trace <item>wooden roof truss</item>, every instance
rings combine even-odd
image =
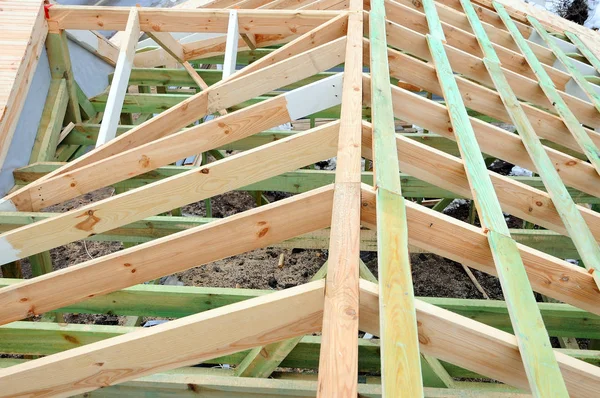
[[[209,396],[429,397],[463,395],[468,384],[475,395],[557,397],[591,397],[600,390],[598,351],[552,349],[549,336],[600,338],[600,213],[596,212],[600,196],[600,102],[598,49],[592,33],[567,27],[542,13],[522,13],[510,1],[424,0],[216,0],[199,9],[192,2],[174,9],[56,6],[48,8],[46,45],[54,77],[29,166],[15,171],[16,188],[0,201],[0,260],[5,278],[0,283],[0,352],[45,356],[31,360],[3,360],[0,371],[0,396],[67,396],[94,391],[98,396],[198,394]],[[309,283],[278,292],[141,285],[149,281],[264,246],[328,248],[328,261]],[[409,249],[431,252],[499,277],[505,302],[414,298]],[[121,30],[118,56],[111,44],[94,50],[116,64],[109,91],[88,100],[73,79],[66,40],[68,30]],[[297,195],[222,219],[157,215],[237,189],[252,191],[283,190]],[[27,317],[60,311],[178,318],[153,328],[122,327],[104,331],[94,325],[82,344],[84,329],[78,325],[20,322]],[[127,249],[53,272],[48,250],[83,239],[124,241]],[[106,186],[115,186],[118,194],[64,213],[44,213],[43,209]],[[454,197],[473,200],[481,228],[439,213]],[[535,177],[506,177],[486,168],[495,157],[535,171]],[[280,366],[318,368],[318,379],[272,379]],[[35,277],[24,281],[8,279],[18,260],[29,257]],[[359,250],[377,251],[379,282],[360,261]],[[311,119],[309,130],[286,132],[269,129],[300,119]],[[423,127],[430,133],[396,134],[396,119]],[[506,212],[542,229],[508,230]],[[305,167],[336,156],[336,171],[306,171]],[[457,380],[452,377],[485,377],[506,383],[506,388]],[[235,370],[191,368],[200,362],[236,364]],[[135,52],[142,31],[157,45]],[[442,198],[433,209],[407,198]],[[537,304],[534,291],[562,303]],[[179,160],[198,155],[193,166],[171,166]],[[515,125],[515,135],[493,124],[492,120]],[[174,86],[192,88],[195,94],[170,93]],[[374,173],[362,171],[361,158],[372,161]],[[359,338],[359,330],[379,337],[378,343]],[[198,68],[198,64],[223,64],[222,71]],[[378,373],[381,377],[359,379],[359,372]],[[424,91],[444,98],[439,102],[414,91]],[[193,33],[222,33],[208,40]],[[211,163],[201,162],[206,152],[218,159]],[[583,268],[562,259],[580,258]],[[226,157],[221,149],[242,150]],[[140,112],[137,125],[127,116]],[[315,117],[330,120],[315,126]]]

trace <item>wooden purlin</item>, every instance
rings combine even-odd
[[[372,0],[369,19],[371,91],[373,159],[374,183],[377,199],[377,251],[378,259],[380,330],[382,385],[382,394],[387,397],[405,396],[418,398],[423,396],[423,387],[419,348],[419,344],[410,258],[408,250],[408,235],[405,202],[399,178],[398,153],[396,147],[394,114],[393,110],[385,24],[386,14],[383,0]]]
[[[483,159],[480,149],[463,102],[442,42],[445,40],[433,0],[425,0],[424,7],[431,34],[426,35],[427,42],[447,105],[452,128],[464,162],[465,169],[483,230],[487,236],[505,298],[509,307],[513,326],[529,383],[530,388],[535,396],[568,396],[565,384],[563,380],[538,308],[517,245],[511,237]]]

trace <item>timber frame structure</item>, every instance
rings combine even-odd
[[[40,0],[0,1],[0,20],[20,22],[24,27],[0,42],[0,48],[13,38],[20,54],[9,75],[0,126],[0,165],[5,159],[36,60],[45,42],[53,77],[29,165],[14,171],[15,188],[0,201],[0,260],[4,277],[0,283],[0,353],[25,356],[0,358],[0,397],[95,396],[310,397],[466,397],[592,397],[600,394],[600,352],[593,349],[600,336],[600,132],[600,35],[516,0],[217,0],[200,6],[193,0],[171,9],[43,5]],[[329,249],[328,261],[310,283],[280,291],[163,286],[143,283],[204,264],[266,246]],[[499,277],[505,301],[414,298],[409,251],[428,251]],[[72,76],[66,31],[121,30],[111,43],[96,34],[95,52],[116,67],[108,91],[87,99]],[[173,209],[237,189],[255,192],[259,207],[222,219],[180,216]],[[127,249],[54,272],[48,250],[83,239],[125,242]],[[53,322],[61,312],[123,315],[132,318],[129,326],[68,325]],[[46,208],[107,186],[115,186],[116,195],[61,214],[42,212]],[[460,221],[440,212],[454,197],[472,199],[482,227]],[[488,170],[489,160],[498,158],[536,172],[533,177],[507,177]],[[378,252],[378,281],[360,261],[359,250]],[[306,131],[277,131],[269,129],[299,119],[311,120]],[[297,194],[273,203],[262,204],[260,192],[270,190]],[[35,278],[18,280],[18,260],[29,257]],[[140,316],[176,318],[153,328],[137,327]],[[396,133],[397,119],[423,127],[424,133]],[[305,167],[336,156],[336,171],[311,170]],[[505,213],[523,219],[530,228],[508,230]],[[135,51],[142,31],[154,41],[154,46]],[[178,160],[199,155],[191,166],[172,166]],[[493,120],[515,125],[516,134],[498,127]],[[590,339],[589,350],[580,349],[575,338]],[[362,170],[362,158],[372,162],[374,172]],[[43,314],[42,322],[25,322],[26,317]],[[421,198],[440,198],[432,209]],[[558,337],[562,348],[553,348],[549,336]],[[202,33],[221,33],[213,38],[193,38]],[[379,338],[359,339],[359,330]],[[222,71],[198,66],[222,64]],[[538,304],[534,291],[549,299]],[[217,161],[200,162],[209,152]],[[180,41],[174,31],[192,35]],[[319,372],[281,371],[292,368]],[[238,151],[226,157],[225,148]]]

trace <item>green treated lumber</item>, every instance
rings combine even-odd
[[[600,152],[582,126],[559,94],[553,82],[544,69],[541,63],[537,58],[502,5],[494,1],[493,2],[495,9],[507,28],[513,39],[523,54],[535,75],[539,81],[539,85],[554,108],[558,113],[578,144],[598,173],[600,173]]]
[[[298,170],[293,172],[284,173],[278,176],[241,188],[240,190],[252,191],[256,190],[269,191],[278,191],[294,193],[300,193],[332,183],[334,176],[334,172],[325,170]],[[399,174],[403,189],[403,195],[408,198],[426,197],[431,198],[463,198],[462,196],[451,192],[415,178],[406,174]],[[115,184],[112,186],[127,188],[136,188],[188,171],[192,166],[165,166],[155,170]],[[17,185],[25,185],[60,167],[63,163],[38,163],[15,170],[13,174]],[[576,203],[590,203],[595,204],[600,203],[600,199],[575,189],[568,187],[568,192]],[[540,177],[506,177],[544,191],[545,187]],[[373,172],[362,172],[362,183],[373,185]]]
[[[129,243],[143,243],[210,222],[217,219],[198,217],[175,217],[155,216],[100,234],[89,237],[88,240],[97,241],[115,241]],[[579,259],[578,253],[570,238],[548,230],[537,230],[518,229],[510,231],[516,241],[559,258]],[[15,228],[53,217],[55,213],[4,212],[0,214],[0,232],[5,232]],[[298,237],[273,245],[273,247],[315,249],[326,249],[329,241],[328,235],[324,231],[320,231]],[[363,231],[361,237],[361,251],[376,251],[376,240],[374,231]],[[413,247],[413,252],[423,252]]]
[[[426,386],[440,388],[453,388],[455,384],[454,381],[442,363],[437,359],[429,355],[421,354],[421,360],[423,383]]]
[[[125,97],[122,110],[123,113],[159,113],[170,108],[191,97],[189,94],[127,94]],[[97,112],[103,112],[106,106],[108,96],[107,92],[89,99]],[[310,115],[319,118],[339,118],[339,112],[340,106],[338,106]],[[249,100],[245,101],[228,109],[233,111],[250,106],[273,97],[262,96]],[[363,111],[363,114],[367,115],[368,111]]]
[[[33,163],[51,160],[54,156],[65,115],[69,98],[65,79],[52,79],[49,88],[48,93],[32,151],[28,162]]]
[[[600,96],[595,91],[590,82],[588,82],[580,71],[575,66],[572,62],[570,57],[566,55],[537,19],[531,16],[526,16],[531,25],[546,43],[560,62],[564,65],[574,80],[582,89],[590,99],[596,109],[600,111]]]
[[[16,260],[18,261],[11,262],[0,266],[0,271],[1,271],[4,278],[11,278],[22,279],[23,277],[21,265],[21,260]]]
[[[69,100],[67,111],[67,120],[77,123],[81,123],[82,119],[78,99],[76,85],[72,70],[68,46],[68,41],[65,30],[58,33],[48,33],[46,40],[46,46],[52,79],[65,79],[67,84],[67,89]]]
[[[200,393],[203,398],[233,398],[298,397],[315,397],[317,390],[316,374],[301,374],[285,372],[278,373],[271,379],[238,378],[231,375],[231,369],[191,367],[184,368],[158,373],[115,385],[107,386],[93,392],[84,394],[76,397],[110,398],[135,397],[140,396],[158,398],[185,397],[198,397]],[[530,396],[504,384],[491,383],[457,382],[454,389],[425,388],[423,397],[428,398],[472,398],[484,396],[488,398],[526,398]],[[357,388],[358,396],[366,398],[381,398],[380,378],[373,376],[362,376]],[[0,359],[0,368],[26,362],[26,360],[12,359]]]
[[[54,159],[58,162],[65,162],[69,160],[73,155],[80,147],[79,145],[62,145],[62,144],[58,146]]]
[[[362,259],[359,259],[359,277],[373,283],[378,283],[377,279],[369,269],[363,261]]]
[[[136,331],[139,327],[95,325],[63,324],[44,322],[14,322],[14,323],[0,327],[0,352],[9,352],[13,354],[40,355],[49,355]],[[304,336],[281,364],[282,367],[306,369],[317,369],[321,340],[320,336]],[[380,345],[377,339],[359,339],[358,343],[359,355],[358,371],[372,373],[380,371]],[[557,349],[556,351],[595,365],[600,364],[600,351],[568,349]],[[459,378],[486,378],[474,372],[439,360],[439,373],[446,371],[450,377]],[[225,364],[236,365],[250,352],[246,350],[233,354],[208,360],[206,364],[212,365]],[[24,360],[1,358],[0,367],[11,366]],[[425,385],[429,387],[441,387],[436,380],[427,377]],[[424,366],[423,371],[429,371]],[[456,387],[460,384],[455,382]]]
[[[394,396],[423,397],[423,382],[421,372],[421,361],[410,259],[408,248],[408,231],[405,205],[400,182],[395,132],[395,123],[392,102],[386,35],[386,24],[385,5],[383,0],[372,0],[369,21],[371,88],[371,107],[373,130],[373,160],[376,192],[378,273],[379,279],[379,299],[382,391],[384,396],[390,397]]]
[[[523,262],[515,242],[511,237],[491,181],[451,67],[440,38],[427,34],[426,38],[437,74],[447,105],[453,131],[457,140],[482,226],[487,233],[488,240],[498,275],[507,304],[522,360],[532,393],[537,397],[568,397],[568,393],[532,290]],[[425,0],[424,6],[429,26],[436,24],[441,28],[433,0]],[[430,3],[428,8],[425,3]]]
[[[600,248],[577,207],[571,198],[556,169],[535,132],[533,127],[515,94],[512,90],[500,66],[494,49],[470,1],[462,0],[460,1],[472,27],[476,34],[484,55],[483,61],[513,123],[517,129],[524,145],[538,172],[554,205],[588,270],[594,277],[596,283],[600,288]],[[542,29],[546,35],[549,43],[555,43],[537,21],[531,20],[536,30]]]
[[[432,207],[432,210],[443,212],[450,204],[454,199],[452,198],[442,198],[439,202]]]
[[[172,86],[199,87],[186,70],[182,69],[148,68],[133,68],[130,75],[129,84],[134,85],[161,86]],[[216,70],[196,69],[196,71],[209,87],[222,79],[222,71]],[[287,86],[282,87],[282,90],[289,90],[295,88],[301,87],[305,85],[322,79],[335,74],[335,72],[322,72]],[[112,74],[109,74],[109,81],[112,81]]]
[[[102,296],[95,297],[70,306],[61,308],[61,312],[119,315],[127,316],[136,315],[147,317],[179,318],[263,295],[269,294],[272,290],[220,288],[151,285],[143,284],[134,286]],[[582,338],[600,338],[600,317],[569,305],[560,303],[538,303],[543,319],[551,335]],[[423,301],[457,313],[496,328],[513,333],[505,301],[444,298],[418,297]],[[12,279],[0,278],[0,288],[22,282],[22,279]]]
[[[78,99],[79,105],[83,113],[87,120],[91,119],[95,117],[97,113],[88,98],[79,85],[75,82],[76,93]]]
[[[300,342],[304,336],[299,336],[293,338],[263,346],[253,348],[243,359],[236,368],[235,375],[241,377],[268,378],[281,364],[290,353]],[[327,270],[327,260],[311,279],[313,281],[322,279],[326,276]]]
[[[600,73],[600,60],[577,35],[572,33],[568,31],[564,31],[565,34],[572,44],[574,44],[592,66]]]

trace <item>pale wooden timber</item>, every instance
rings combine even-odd
[[[420,339],[422,351],[437,358],[453,363],[465,368],[475,370],[479,373],[514,386],[528,390],[528,383],[515,336],[416,299],[415,305],[420,326]],[[595,366],[573,358],[557,351],[553,351],[568,389],[570,396],[583,398],[593,396],[600,387],[600,370]],[[361,329],[367,332],[376,331],[379,322],[377,285],[361,279],[360,283],[361,313]]]
[[[186,32],[204,32],[227,33],[229,10],[212,10],[206,9],[186,10],[163,8],[152,8],[138,7],[141,31]],[[268,10],[238,10],[238,16],[240,31],[258,34],[303,34],[332,18],[341,14],[337,11],[311,11],[279,10],[275,12]],[[125,7],[106,7],[53,5],[48,11],[49,15],[48,24],[51,29],[82,29],[125,30],[129,9]]]
[[[441,28],[433,0],[425,0],[424,7],[431,33],[425,36],[448,108],[452,128],[457,141],[473,197],[484,233],[486,233],[510,315],[530,387],[534,396],[552,396],[569,397],[553,352],[549,337],[545,328],[516,243],[512,240],[490,178],[478,143],[463,102],[442,42],[443,36],[435,35]]]
[[[412,3],[407,0],[402,1],[404,4],[394,2],[396,1],[386,0],[386,7],[388,19],[400,25],[423,34],[427,34],[425,15],[411,8]],[[500,59],[503,67],[523,76],[533,79],[536,77],[527,64],[525,59],[520,53],[516,52],[519,49],[506,48],[494,41],[495,35],[499,30],[486,24],[483,29],[489,35],[490,40]],[[468,26],[466,31],[444,22],[440,25],[442,25],[447,44],[481,58],[482,54],[477,42],[476,36],[468,32]],[[551,52],[544,48],[531,43],[549,53],[547,57],[549,65],[544,64],[545,69],[558,87],[564,88],[570,77],[567,73],[554,68],[552,65],[554,58]],[[508,32],[504,32],[513,47],[515,46]],[[438,5],[438,9],[444,6]],[[544,58],[538,55],[542,59]]]
[[[363,4],[362,0],[351,0],[348,18],[347,43],[344,65],[344,75],[335,184],[335,190],[332,213],[328,271],[326,283],[322,335],[323,341],[320,352],[318,386],[318,397],[325,398],[346,396],[352,397],[357,395],[359,301],[358,292],[360,236],[360,185],[361,155],[360,151],[362,108],[362,64]]]
[[[345,15],[340,15],[293,40],[284,46],[276,50],[267,56],[241,69],[231,76],[229,80],[234,80],[242,77],[266,67],[311,49],[317,46],[323,45],[334,40],[338,39],[346,34],[348,17]],[[216,85],[223,84],[218,82]]]
[[[472,198],[465,172],[463,163],[459,158],[437,151],[422,144],[398,135],[397,137],[398,155],[401,169],[411,175],[464,197]],[[506,212],[564,235],[568,233],[549,195],[544,192],[509,179],[490,170],[489,174],[502,208]],[[600,216],[583,205],[576,207],[594,234],[596,241],[600,242]],[[363,157],[372,158],[371,151],[371,128],[368,124],[364,124],[363,131]],[[395,105],[396,110],[403,105]]]
[[[596,70],[600,74],[600,60],[596,54],[587,46],[579,36],[569,31],[564,31],[565,34],[572,44],[574,44]]]
[[[161,117],[153,118],[111,141],[109,144],[90,152],[53,173],[46,176],[45,182],[55,176],[67,173],[118,153],[174,133],[178,130],[206,115],[239,103],[240,98],[251,98],[295,80],[299,80],[327,69],[340,63],[345,51],[346,38],[342,37],[331,42],[268,66],[241,78],[211,88],[195,95],[164,112]],[[42,201],[36,186],[44,181],[39,181],[23,189],[17,191],[4,198],[21,210],[39,209],[50,205],[49,197]],[[70,187],[70,194],[76,196],[81,194],[76,184]],[[31,193],[35,188],[37,193],[32,197]],[[306,116],[300,113],[296,117]],[[308,58],[312,61],[307,64]],[[226,125],[223,130],[228,130]],[[294,115],[289,115],[294,119]]]
[[[195,168],[169,179],[164,180],[67,212],[38,224],[33,224],[21,230],[11,231],[0,237],[3,243],[1,264],[11,261],[10,256],[24,257],[102,232],[200,200],[209,198],[252,183],[326,159],[335,155],[339,122],[332,123],[235,155],[199,168]],[[193,153],[206,151],[210,148],[192,148]],[[165,192],[180,192],[165,198]],[[231,179],[234,174],[237,178]]]
[[[600,174],[600,151],[583,129],[580,122],[560,95],[547,75],[539,66],[539,62],[529,47],[520,33],[515,27],[513,22],[501,4],[495,3],[493,4],[519,47],[524,55],[539,81],[539,86],[551,102],[554,108],[561,117],[595,169]]]
[[[177,320],[134,333],[124,335],[5,369],[0,370],[0,396],[48,394],[55,396],[66,396],[94,390],[108,385],[115,384],[160,371],[194,364],[210,358],[304,334],[319,331],[323,308],[324,282],[317,281],[311,283]],[[148,347],[161,347],[169,341],[168,355],[161,350],[148,350]],[[203,335],[203,344],[197,344],[189,335]],[[234,328],[230,326],[244,319],[248,321],[243,328]],[[37,381],[33,383],[23,381],[33,379]]]
[[[5,26],[2,30],[2,40],[0,44],[0,167],[3,166],[30,86],[40,55],[44,47],[44,43],[47,33],[47,27],[44,15],[42,0],[24,0],[11,7],[2,6],[2,11],[0,15],[0,25]]]
[[[388,49],[392,76],[407,81],[435,94],[441,95],[441,87],[435,78],[435,70],[432,66],[393,49]],[[472,109],[505,122],[511,122],[510,117],[498,93],[466,79],[461,77],[456,78],[465,105]],[[540,136],[578,152],[584,153],[560,118],[552,114],[526,103],[522,103],[521,106],[527,114],[530,121]],[[585,128],[587,133],[596,145],[600,145],[600,134],[590,129]],[[364,40],[365,46],[368,46],[368,41]]]
[[[447,44],[443,45],[454,71],[485,85],[494,85],[481,58]],[[389,45],[409,53],[421,59],[431,61],[431,56],[427,48],[425,36],[420,33],[396,23],[392,23],[387,26]],[[520,99],[547,109],[553,109],[552,104],[539,86],[537,81],[503,68],[503,71],[513,90]],[[600,127],[600,115],[592,104],[570,95],[562,91],[558,92],[581,123],[594,128]]]
[[[380,329],[382,383],[382,393],[387,397],[405,396],[418,398],[423,396],[423,390],[416,313],[414,307],[414,295],[408,244],[406,212],[400,181],[397,177],[399,173],[398,162],[398,151],[396,147],[395,128],[390,81],[385,23],[386,13],[383,0],[372,0],[369,18],[371,93],[371,100],[373,127],[372,135],[373,139],[374,180],[377,198],[377,216],[380,221],[377,225]]]
[[[140,29],[140,24],[137,7],[132,7],[130,13],[127,24],[125,40],[121,45],[115,71],[110,89],[106,107],[104,112],[96,145],[96,147],[102,146],[116,137],[116,132],[119,122],[124,99],[127,92],[130,73],[132,68],[136,45],[139,37]]]
[[[550,196],[570,236],[573,240],[583,260],[586,267],[594,277],[596,282],[600,287],[600,274],[596,271],[600,270],[600,249],[591,232],[567,191],[538,137],[522,108],[518,100],[510,88],[500,68],[499,60],[484,31],[470,2],[461,0],[464,9],[473,27],[485,55],[484,62],[506,107],[517,130],[522,138],[523,143],[543,180]],[[543,29],[540,25],[535,29]]]
[[[429,251],[492,275],[496,275],[493,257],[485,234],[478,228],[407,200],[406,204],[410,244]],[[600,314],[598,291],[593,279],[584,269],[521,244],[517,244],[526,267],[527,275],[536,291],[596,314]],[[367,185],[362,184],[362,202],[361,221],[363,225],[371,229],[376,229],[376,198],[374,190]]]
[[[34,314],[43,313],[93,297],[177,272],[251,250],[330,226],[333,196],[333,185],[325,187],[244,212],[230,217],[143,244],[29,280],[17,285],[0,289],[0,301],[3,305],[0,310],[0,325],[21,319]],[[66,282],[74,286],[67,291],[63,287]],[[236,235],[230,234],[235,229]],[[212,250],[205,250],[208,245]]]

